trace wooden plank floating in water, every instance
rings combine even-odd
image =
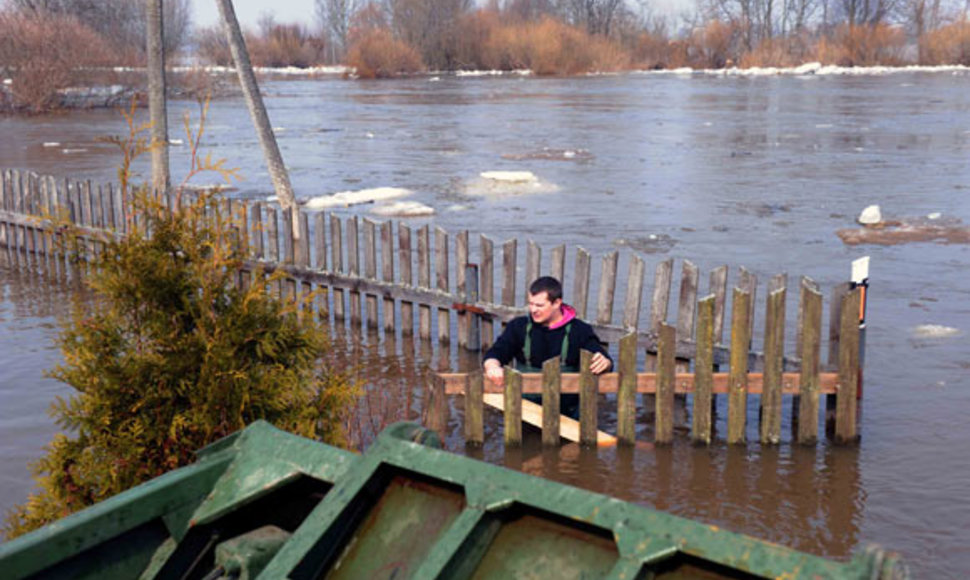
[[[542,428],[545,411],[543,406],[526,400],[521,400],[521,421],[534,426]],[[581,429],[580,422],[566,416],[559,416],[560,425],[556,443],[560,437],[571,442],[581,442]],[[484,403],[491,407],[504,412],[505,408],[504,396],[493,393],[488,393],[484,395]],[[612,446],[617,444],[617,438],[603,431],[596,431],[594,444],[600,446]],[[547,429],[543,429],[544,434]]]

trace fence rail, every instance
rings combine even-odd
[[[763,349],[753,348],[758,278],[743,267],[738,270],[728,310],[729,267],[722,265],[708,272],[708,295],[699,297],[701,269],[685,259],[677,282],[673,258],[661,261],[655,266],[653,292],[646,296],[647,265],[641,255],[629,254],[625,281],[620,273],[620,252],[612,251],[601,257],[594,303],[591,283],[594,279],[593,255],[577,246],[570,263],[566,245],[552,247],[543,263],[543,248],[529,239],[524,245],[514,238],[501,243],[462,230],[453,236],[443,228],[339,216],[334,213],[300,211],[290,214],[262,201],[224,200],[213,209],[237,219],[242,241],[250,249],[244,271],[285,272],[280,294],[293,299],[321,289],[315,307],[322,316],[426,340],[470,350],[486,349],[495,339],[495,324],[524,313],[528,282],[546,272],[562,280],[578,316],[589,321],[602,340],[620,346],[619,373],[599,378],[601,392],[655,392],[663,402],[677,392],[694,393],[695,419],[706,398],[722,393],[729,398],[728,440],[742,441],[744,421],[738,416],[747,397],[763,385],[762,408],[769,408],[767,432],[776,434],[775,415],[782,394],[839,394],[842,440],[855,438],[855,398],[840,395],[851,387],[848,376],[859,377],[857,295],[846,282],[831,289],[827,363],[814,354],[822,344],[822,300],[818,284],[806,277],[801,277],[793,354],[785,356],[787,275],[777,274],[765,284]],[[48,266],[82,277],[85,268],[58,251],[55,241],[60,234],[48,216],[61,216],[94,240],[103,235],[124,235],[132,219],[130,202],[117,187],[92,185],[89,181],[61,180],[15,170],[3,170],[0,192],[0,243],[14,259]],[[463,379],[446,375],[447,392],[464,392]],[[666,437],[668,420],[658,413],[658,441]],[[561,390],[571,392],[577,382],[566,374]],[[160,199],[174,209],[179,199],[170,193]],[[638,354],[645,356],[643,372],[634,372]],[[620,414],[629,418],[628,400],[621,399]],[[729,343],[723,343],[725,322],[730,315]],[[525,389],[535,389],[536,379],[524,376]],[[524,249],[524,268],[519,272],[520,244]],[[91,243],[84,252],[97,252],[97,243]],[[624,418],[621,433],[632,429]],[[727,364],[730,373],[715,372]]]

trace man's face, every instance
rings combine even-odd
[[[530,314],[534,323],[541,324],[548,324],[550,320],[560,313],[562,300],[558,299],[554,301],[549,300],[548,293],[543,291],[536,294],[529,294],[528,306]]]

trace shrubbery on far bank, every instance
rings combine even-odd
[[[961,14],[918,20],[898,17],[894,20],[863,20],[861,24],[809,22],[786,30],[763,30],[736,18],[695,18],[694,23],[675,29],[670,23],[638,17],[624,9],[609,26],[587,22],[554,11],[523,13],[523,5],[513,2],[504,8],[469,9],[453,3],[424,0],[385,0],[381,3],[349,3],[357,9],[343,17],[345,26],[335,27],[323,21],[285,25],[265,17],[256,29],[244,31],[252,63],[258,67],[308,67],[324,65],[349,65],[360,78],[382,78],[427,71],[530,69],[536,75],[569,75],[637,69],[711,68],[769,66],[795,66],[808,62],[845,66],[970,64],[970,22]],[[127,87],[129,93],[145,90],[144,73],[130,68],[144,66],[144,53],[136,26],[123,35],[102,23],[70,13],[17,8],[18,2],[9,0],[0,14],[0,110],[42,111],[62,106],[64,88],[115,84]],[[192,30],[182,17],[171,40],[165,24],[168,62],[193,62],[203,65],[232,65],[223,30],[219,26]],[[189,92],[213,92],[211,75],[170,75],[170,84]],[[172,0],[174,15],[182,14],[187,0]],[[445,11],[423,19],[420,7]],[[127,0],[104,0],[125,7]]]

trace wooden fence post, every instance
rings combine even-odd
[[[517,245],[517,240],[514,239],[506,241],[503,245],[503,275],[502,298],[502,304],[511,307],[515,307],[516,277]]]
[[[580,355],[579,399],[580,409],[580,444],[586,446],[596,446],[598,440],[597,436],[598,426],[598,377],[591,372],[590,367],[593,353],[582,348]]]
[[[363,222],[364,226],[364,277],[369,280],[376,281],[377,276],[376,229],[376,223],[370,219],[364,218]],[[367,327],[371,329],[375,329],[379,327],[378,314],[378,299],[376,295],[372,293],[366,293],[365,297],[366,307],[366,319]]]
[[[522,437],[522,429],[521,425],[522,415],[522,374],[510,367],[505,367],[504,388],[504,440],[506,446],[516,447],[521,445]]]
[[[707,445],[712,441],[713,371],[713,357],[715,308],[717,299],[715,295],[709,295],[699,301],[697,310],[698,314],[696,336],[695,382],[694,387],[692,429],[692,440],[696,443]]]
[[[760,439],[762,444],[779,444],[781,436],[782,395],[782,374],[783,370],[786,288],[783,286],[769,293],[766,306],[763,386],[761,398]]]
[[[622,325],[624,330],[636,333],[639,321],[641,307],[645,268],[645,262],[637,255],[633,255],[630,262],[624,308],[623,312]]]
[[[342,223],[338,216],[331,214],[330,219],[331,249],[331,270],[340,275],[344,272]],[[333,307],[335,320],[342,321],[345,319],[346,315],[345,307],[344,290],[334,286],[333,291]]]
[[[399,264],[401,283],[407,287],[413,286],[412,262],[412,235],[411,228],[401,222],[398,227],[398,232],[399,242],[398,246],[399,256],[398,260]],[[414,334],[414,305],[411,301],[401,299],[401,317],[402,335],[409,336]]]
[[[466,318],[466,336],[464,339],[465,349],[472,351],[479,351],[481,348],[481,316],[474,312],[468,312]],[[465,268],[465,286],[467,290],[465,298],[466,302],[472,304],[477,304],[479,301],[479,273],[477,264],[467,264]]]
[[[381,247],[382,257],[381,261],[382,271],[382,280],[389,285],[394,284],[394,269],[393,224],[389,219],[381,224]],[[395,305],[394,298],[389,295],[385,295],[383,302],[383,327],[386,333],[395,333]]]
[[[748,346],[750,341],[749,310],[751,306],[751,295],[735,287],[733,295],[733,303],[731,335],[730,368],[728,387],[728,444],[745,444],[747,394]]]
[[[467,272],[466,268],[469,262],[469,235],[467,229],[457,233],[455,237],[455,257],[456,287],[458,298],[458,302],[463,304],[469,302],[467,282]],[[467,348],[466,341],[468,337],[471,314],[460,308],[456,313],[457,322],[458,346]]]
[[[430,237],[429,226],[426,225],[418,230],[418,286],[423,289],[430,289]],[[419,304],[419,337],[423,339],[430,339],[431,335],[431,309],[429,305]]]
[[[436,268],[435,266],[436,286],[439,291],[448,294],[449,288],[448,234],[442,227],[436,227],[435,234]],[[438,308],[438,340],[440,344],[449,344],[451,339],[450,329],[450,308]]]
[[[295,244],[295,257],[298,267],[305,271],[310,269],[309,215],[305,212],[297,212],[296,215],[298,219],[298,227],[300,235],[299,240],[294,240]],[[313,289],[311,283],[305,278],[301,278],[299,291],[298,302],[302,302],[301,311],[312,312],[312,303],[308,298],[311,294]]]
[[[314,236],[315,234],[314,247],[315,259],[314,266],[315,270],[322,272],[327,271],[327,253],[328,249],[326,239],[326,230],[327,214],[324,212],[318,212],[314,218]],[[326,284],[317,284],[317,290],[318,294],[316,300],[318,316],[321,320],[329,320],[330,306],[329,307],[330,289]]]
[[[480,291],[481,301],[490,304],[494,303],[494,242],[488,237],[480,235],[480,251],[481,255],[480,268]],[[494,322],[490,319],[483,320],[481,337],[482,341],[482,348],[486,349],[491,347],[494,341]]]
[[[673,442],[673,434],[675,375],[676,328],[661,322],[659,329],[659,333],[657,360],[657,388],[655,400],[655,442],[659,444],[668,444]]]
[[[577,246],[576,255],[575,277],[574,280],[572,304],[576,310],[577,318],[586,319],[588,301],[591,265],[591,255],[584,249]]]
[[[619,375],[619,388],[617,398],[617,435],[620,443],[627,445],[634,445],[636,438],[635,426],[636,408],[637,374],[636,365],[637,333],[633,332],[623,337],[619,342],[619,354],[617,368]]]
[[[610,324],[612,320],[618,263],[618,252],[614,250],[603,257],[602,262],[601,273],[598,297],[596,322],[599,324]]]
[[[837,392],[837,407],[835,433],[836,442],[843,444],[853,443],[858,440],[857,421],[857,398],[859,370],[859,328],[860,288],[851,291],[843,298],[839,352],[839,384]]]
[[[523,299],[525,304],[528,304],[529,287],[536,279],[540,277],[541,267],[541,247],[537,245],[531,238],[527,243],[526,254],[524,290],[524,295]]]
[[[801,359],[798,428],[798,442],[805,445],[815,445],[818,435],[819,413],[819,386],[820,352],[822,325],[822,296],[819,290],[803,282],[801,289],[801,311],[800,353]]]
[[[483,405],[484,377],[482,371],[468,373],[466,381],[465,398],[465,436],[467,445],[479,446],[483,444],[484,440],[483,413]]]
[[[542,369],[542,444],[548,446],[558,446],[560,441],[560,423],[561,365],[560,357],[557,356],[544,362]]]
[[[346,232],[347,260],[348,270],[350,275],[356,277],[360,277],[360,263],[359,240],[358,232],[359,226],[357,215],[346,219]],[[360,292],[352,289],[349,293],[351,327],[358,331],[362,321],[362,309]]]

